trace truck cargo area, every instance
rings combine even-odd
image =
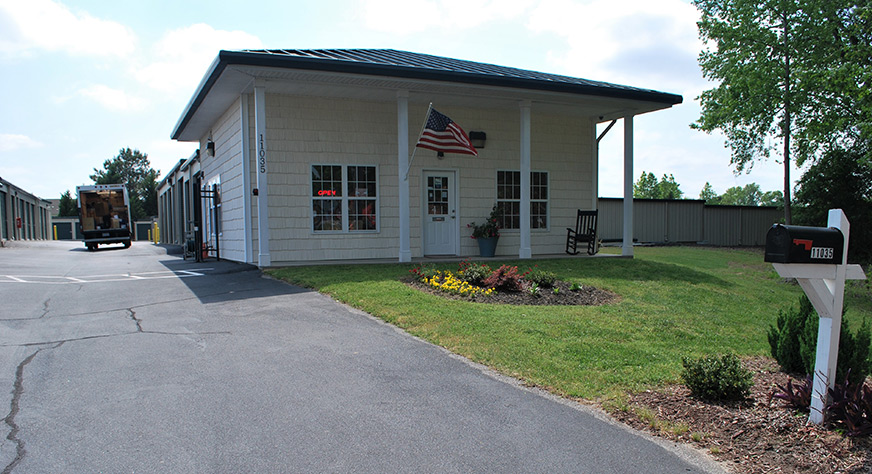
[[[77,187],[80,213],[80,223],[86,247],[90,250],[95,250],[98,245],[116,243],[124,244],[125,248],[130,247],[131,243],[129,204],[126,189],[123,185],[95,185]]]

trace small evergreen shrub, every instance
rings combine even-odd
[[[552,288],[557,279],[556,274],[550,271],[541,270],[537,267],[533,267],[524,275],[524,279],[543,288]]]
[[[864,320],[860,328],[855,332],[851,331],[844,313],[842,318],[840,339],[839,343],[836,380],[846,380],[853,384],[861,384],[870,372],[870,339],[872,332],[868,320]]]
[[[698,398],[708,400],[741,400],[748,397],[752,383],[752,373],[744,368],[736,355],[732,354],[726,354],[720,357],[714,356],[707,356],[697,359],[683,358],[682,362],[684,367],[681,376],[684,383],[690,390],[692,395]]]
[[[771,353],[784,371],[790,373],[805,374],[812,373],[815,356],[818,320],[818,316],[812,305],[806,296],[801,295],[798,308],[792,307],[779,311],[775,326],[770,326],[767,336],[770,345]]]
[[[502,266],[492,272],[483,282],[484,286],[501,291],[519,291],[522,289],[521,282],[522,276],[518,272],[517,266],[502,265]]]
[[[806,295],[801,295],[798,308],[794,307],[779,312],[775,325],[770,327],[767,335],[772,355],[784,371],[789,373],[806,374],[814,373],[815,367],[817,339],[819,317]],[[860,383],[872,370],[869,359],[872,340],[872,329],[866,320],[857,331],[851,331],[848,319],[843,312],[837,362],[837,381],[849,378],[852,383]]]

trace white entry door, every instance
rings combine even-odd
[[[459,236],[456,217],[457,213],[456,204],[455,171],[429,171],[424,173],[424,209],[423,250],[424,255],[458,255],[457,242]]]

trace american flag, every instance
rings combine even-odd
[[[416,147],[426,148],[440,152],[466,154],[477,156],[477,151],[472,145],[468,136],[461,128],[448,117],[440,113],[431,107],[427,119],[426,124],[418,141]]]

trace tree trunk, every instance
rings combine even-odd
[[[790,186],[790,160],[788,159],[789,155],[789,136],[785,136],[785,143],[784,176],[784,208],[785,224],[791,224]]]
[[[787,14],[786,10],[782,12],[783,28],[783,32],[782,36],[784,51],[784,117],[782,125],[782,130],[784,142],[783,158],[784,166],[784,208],[785,224],[790,226],[791,222],[790,189],[790,159],[791,115],[791,85],[790,81],[791,77],[789,45],[789,30]]]

